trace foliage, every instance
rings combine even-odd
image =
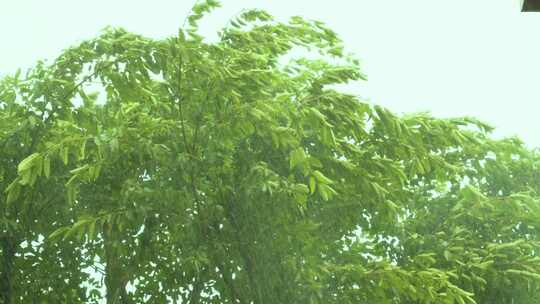
[[[197,5],[176,37],[156,41],[118,29],[108,29],[99,37],[68,49],[50,65],[40,63],[26,74],[4,77],[0,83],[0,258],[0,303],[154,303],[476,303],[533,303],[540,295],[540,260],[539,253],[540,206],[538,201],[540,158],[538,153],[526,149],[518,139],[494,140],[489,137],[490,127],[472,118],[436,119],[422,113],[400,117],[381,107],[370,105],[353,96],[339,92],[334,85],[364,79],[357,60],[345,53],[337,35],[320,22],[294,17],[287,23],[277,22],[267,12],[256,10],[243,11],[220,32],[218,42],[207,42],[197,34],[199,20],[219,4],[208,0]],[[297,48],[315,52],[319,55],[298,59],[291,55]]]

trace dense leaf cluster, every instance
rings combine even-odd
[[[27,73],[4,77],[0,83],[0,303],[169,303],[445,303],[536,303],[540,297],[540,201],[540,156],[515,139],[493,140],[489,138],[490,127],[472,118],[436,119],[422,113],[400,117],[381,107],[370,105],[353,96],[339,92],[335,85],[363,79],[357,60],[345,53],[337,35],[320,22],[294,17],[287,23],[277,22],[265,11],[243,11],[220,32],[218,42],[206,42],[197,32],[199,20],[219,3],[209,0],[195,6],[187,24],[174,38],[153,40],[118,29],[108,29],[100,36],[67,50],[49,66],[41,63]],[[308,49],[313,56],[294,58],[297,49]]]

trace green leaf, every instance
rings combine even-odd
[[[67,147],[63,147],[61,150],[61,154],[62,160],[65,166],[66,165],[68,164],[69,156],[69,151]]]
[[[61,237],[62,239],[70,229],[70,227],[62,227],[55,230],[55,231],[48,236],[48,240],[54,243],[54,242],[58,241]]]
[[[317,188],[319,193],[323,199],[324,201],[328,201],[333,195],[337,194],[335,190],[326,184],[318,184],[318,186]]]
[[[29,170],[34,164],[34,162],[40,158],[40,154],[38,153],[33,153],[20,162],[17,168],[19,174],[24,171]]]
[[[315,176],[310,176],[309,180],[309,184],[310,194],[313,194],[315,192],[316,186],[316,181],[314,177]]]
[[[75,203],[77,190],[75,187],[76,186],[71,185],[71,179],[67,182],[70,183],[66,188],[66,198],[67,202],[69,205],[73,205]],[[73,177],[72,178],[73,180]]]
[[[289,156],[290,164],[290,168],[293,169],[298,165],[301,165],[305,163],[307,156],[304,151],[303,148],[300,147],[296,149],[291,151]]]
[[[78,174],[84,171],[88,170],[89,167],[91,167],[87,164],[86,164],[82,166],[72,170],[70,170],[70,173],[74,175]]]
[[[6,204],[9,205],[19,198],[21,190],[20,181],[19,179],[16,179],[3,191],[7,193]]]
[[[333,181],[322,174],[323,173],[317,170],[314,170],[313,173],[313,175],[316,179],[318,183],[329,185],[334,183]]]
[[[46,178],[48,178],[50,177],[51,167],[50,162],[50,158],[46,156],[43,159],[43,174],[44,174]]]

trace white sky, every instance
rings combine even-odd
[[[398,113],[428,111],[439,117],[460,116],[475,116],[497,127],[496,136],[518,135],[531,146],[540,147],[540,137],[536,131],[540,129],[540,48],[540,13],[520,13],[518,0],[335,0],[331,1],[313,0],[222,0],[223,7],[204,22],[204,33],[211,33],[220,28],[230,17],[243,8],[264,8],[280,19],[295,15],[323,21],[340,34],[349,50],[362,59],[364,72],[370,77],[367,83],[353,85],[348,89]],[[62,49],[88,38],[94,37],[107,25],[120,26],[137,33],[158,38],[175,34],[192,4],[193,0],[95,0],[91,1],[73,0],[0,0],[0,75],[13,72],[19,67],[30,67],[38,59],[53,59]]]

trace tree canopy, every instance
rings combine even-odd
[[[107,29],[98,37],[67,49],[52,64],[41,62],[28,71],[0,79],[0,303],[240,303],[244,304],[307,303],[470,303],[536,303],[540,297],[540,203],[540,155],[515,138],[496,140],[490,137],[491,127],[473,118],[438,119],[422,113],[400,116],[339,90],[337,85],[364,79],[358,60],[346,52],[337,34],[320,22],[294,17],[284,24],[261,10],[245,10],[229,21],[213,43],[198,34],[199,20],[220,4],[213,0],[197,3],[177,36],[161,40],[151,39],[119,29]]]

